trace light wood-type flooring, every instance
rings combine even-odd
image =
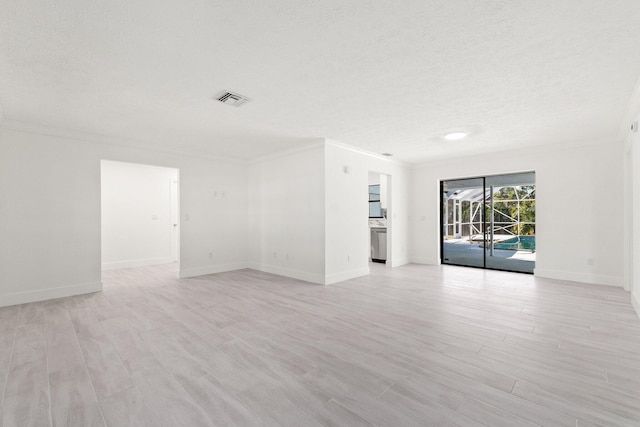
[[[372,275],[324,287],[250,270],[244,270],[181,280],[175,279],[175,265],[104,272],[104,292],[0,309],[0,385],[2,426],[207,426],[211,425],[336,426],[640,426],[640,320],[630,305],[629,294],[618,288],[538,279],[529,275],[453,267],[406,266],[394,269],[374,265]]]

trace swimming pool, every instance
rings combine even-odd
[[[519,236],[521,237],[516,237],[494,244],[494,249],[522,250],[535,251],[535,236]]]

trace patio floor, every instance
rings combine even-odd
[[[484,267],[484,253],[485,249],[477,243],[470,243],[465,239],[456,239],[447,241],[443,243],[443,259],[445,264],[473,266],[474,267]],[[486,267],[488,268],[518,272],[532,273],[535,266],[535,252],[499,249],[494,249],[493,256],[489,255],[489,250],[486,251]]]

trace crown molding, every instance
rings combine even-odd
[[[249,165],[253,165],[268,161],[286,157],[297,154],[309,151],[323,147],[325,143],[325,139],[317,139],[313,142],[304,144],[304,145],[297,146],[278,151],[265,155],[253,158],[247,161]]]
[[[229,157],[212,156],[207,154],[190,152],[155,146],[151,144],[140,141],[127,138],[119,138],[82,131],[65,129],[31,123],[8,120],[0,120],[0,129],[12,131],[65,139],[77,143],[90,143],[115,147],[133,150],[141,150],[178,156],[210,160],[215,161],[221,161],[239,164],[247,164],[248,160]]]
[[[596,147],[605,145],[610,146],[614,143],[616,146],[623,147],[623,140],[616,137],[604,138],[576,141],[554,142],[542,145],[531,145],[521,147],[481,153],[473,155],[456,156],[438,157],[418,163],[409,165],[412,170],[417,170],[427,168],[431,166],[435,163],[444,163],[444,164],[456,162],[467,159],[473,159],[477,161],[489,157],[507,157],[517,153],[520,157],[524,154],[534,154],[555,152],[565,150],[585,149],[591,147]]]
[[[410,167],[410,163],[405,162],[400,160],[391,158],[386,156],[351,145],[343,143],[333,140],[329,139],[325,139],[325,144],[333,146],[340,148],[359,154],[374,158],[378,160],[397,165],[403,167]]]

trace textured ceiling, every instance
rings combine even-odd
[[[640,73],[640,8],[635,0],[430,0],[326,1],[313,0],[159,1],[143,0],[0,0],[0,102],[5,120],[108,136],[165,149],[249,159],[325,137],[375,152],[391,152],[400,160],[414,162],[443,157],[554,143],[618,138],[621,122]],[[254,100],[239,109],[227,106],[210,99],[222,89],[238,92]],[[439,138],[446,131],[459,129],[472,132],[466,140],[451,142]]]

